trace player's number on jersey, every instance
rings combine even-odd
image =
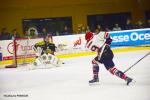
[[[97,46],[93,45],[91,48],[91,51],[97,51],[99,48]]]

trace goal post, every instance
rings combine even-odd
[[[33,49],[33,45],[34,47],[35,43],[37,43],[43,40],[43,38],[32,38],[34,39],[26,38],[17,38],[19,39],[14,39],[12,43],[13,43],[12,48],[13,53],[11,54],[13,55],[12,58],[12,64],[5,66],[5,68],[15,68],[19,66],[28,64],[29,63],[34,61],[36,54],[35,56],[35,51]]]
[[[5,68],[16,68],[17,66],[17,62],[16,55],[17,57],[16,52],[16,41],[17,40],[13,39],[13,47],[12,45],[13,49],[13,53],[12,64],[10,65],[5,66]]]

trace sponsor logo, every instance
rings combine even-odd
[[[26,46],[20,45],[21,50],[23,51],[32,50],[33,46],[34,45],[30,46]]]
[[[14,48],[16,48],[16,50],[17,52],[19,44],[16,43],[16,47],[14,45],[14,43],[12,42],[10,43],[9,43],[7,47],[7,51],[11,54],[13,54],[14,50]]]
[[[58,46],[56,47],[60,48],[58,49],[62,51],[63,50],[67,50],[67,44],[58,44]]]
[[[76,45],[81,45],[81,37],[79,37],[79,39],[74,42],[74,47],[78,46]]]
[[[11,54],[13,54],[14,50],[14,48],[16,48],[16,53],[19,49],[19,52],[23,51],[24,52],[25,51],[32,50],[33,46],[34,45],[25,46],[27,45],[18,44],[17,42],[15,43],[16,45],[15,47],[13,43],[12,41],[11,43],[9,43],[7,47],[7,51]]]
[[[141,40],[139,41],[146,40],[150,40],[150,33],[141,33],[133,32],[129,35],[122,35],[110,37],[113,39],[113,42],[125,42],[132,41],[136,41]]]

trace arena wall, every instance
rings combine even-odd
[[[145,28],[147,29],[139,29],[133,30],[119,31],[109,32],[110,35],[113,40],[112,44],[111,45],[112,48],[115,53],[118,52],[129,52],[139,50],[150,50],[150,28]],[[96,53],[88,50],[85,47],[86,42],[84,38],[85,34],[78,34],[76,35],[57,36],[55,36],[53,37],[53,41],[57,47],[57,51],[56,51],[55,55],[60,58],[66,58],[82,56],[96,55]],[[32,39],[26,38],[28,39],[22,39],[16,40],[17,42],[17,57],[19,58],[18,63],[22,63],[25,59],[27,61],[25,62],[30,62],[34,61],[36,55],[33,49],[33,45],[38,42],[43,40],[42,38]],[[12,64],[13,62],[13,45],[13,40],[2,40],[4,41],[0,41],[0,65],[8,64]]]

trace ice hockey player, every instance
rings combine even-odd
[[[134,80],[132,79],[127,76],[121,71],[116,68],[114,63],[113,60],[114,55],[110,47],[110,45],[112,41],[112,40],[109,35],[109,33],[105,32],[100,32],[97,34],[95,34],[91,32],[87,32],[85,35],[85,38],[87,42],[86,43],[86,48],[90,49],[90,50],[95,52],[95,51],[97,52],[97,56],[92,60],[93,70],[93,79],[88,82],[90,83],[94,83],[99,82],[99,76],[98,78],[99,71],[99,67],[98,63],[104,64],[105,68],[112,74],[117,76],[126,81],[127,85],[128,85]]]
[[[56,66],[54,67],[59,67],[61,63],[62,64],[64,63],[58,58],[54,55],[54,53],[56,50],[55,51],[56,47],[55,45],[52,41],[52,40],[51,36],[48,35],[43,38],[43,41],[40,42],[35,44],[34,46],[34,50],[35,50],[37,56],[34,62],[33,63],[34,66],[29,67],[29,69],[34,69],[38,66],[43,66],[43,65],[48,68],[49,67],[50,69],[50,66],[45,66],[49,64],[52,65],[54,66],[52,67]]]

